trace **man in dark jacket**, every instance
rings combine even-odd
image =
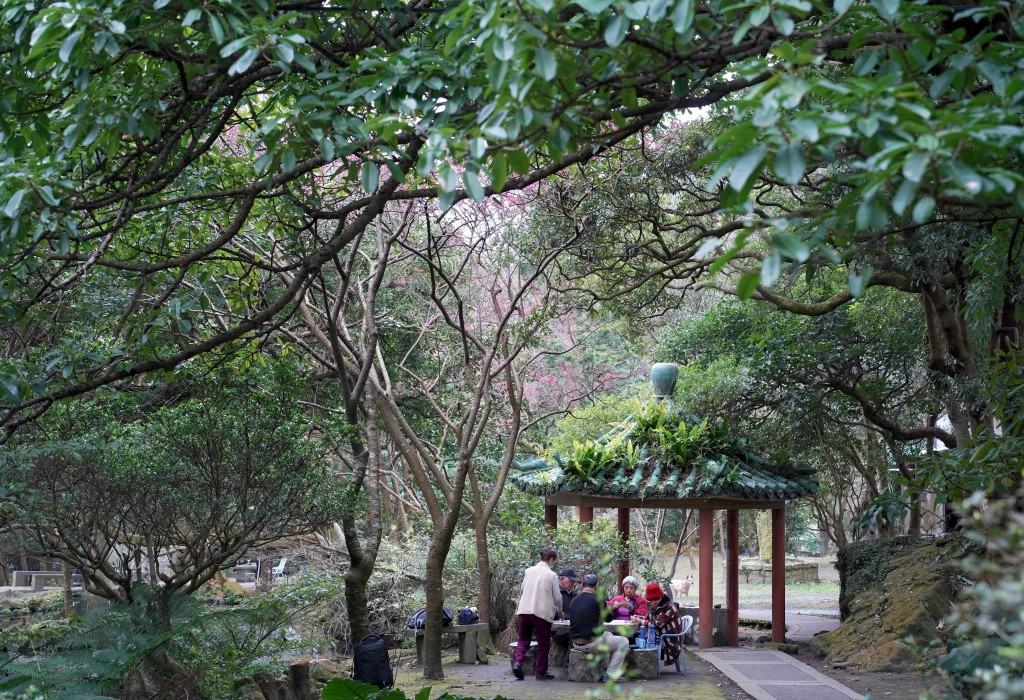
[[[601,652],[610,651],[610,659],[606,673],[601,680],[605,682],[611,679],[617,682],[623,680],[622,667],[628,651],[629,644],[627,639],[603,630],[602,617],[603,606],[598,603],[596,596],[598,578],[595,574],[589,573],[582,578],[583,589],[573,600],[570,610],[570,630],[571,640],[574,649],[587,652]]]
[[[557,619],[569,620],[569,607],[573,599],[577,594],[576,587],[578,579],[573,569],[565,568],[559,574],[559,585],[562,602],[562,613]],[[562,662],[563,666],[567,660],[568,649],[571,645],[568,627],[560,627],[552,631],[552,642],[557,645],[566,647],[566,655]]]

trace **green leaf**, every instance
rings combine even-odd
[[[892,206],[893,210],[897,215],[902,216],[905,212],[910,203],[916,195],[919,187],[917,183],[907,179],[902,182],[892,199]]]
[[[773,172],[784,182],[790,185],[796,185],[803,177],[806,164],[802,145],[798,142],[791,142],[776,151],[773,161]]]
[[[197,21],[202,17],[202,10],[199,8],[191,8],[185,15],[180,25],[187,28]]]
[[[684,34],[689,30],[692,24],[694,16],[694,9],[693,11],[694,0],[677,0],[676,4],[671,16],[674,30],[678,34]]]
[[[914,207],[912,211],[912,218],[915,223],[921,224],[930,220],[935,206],[935,201],[933,197],[929,196],[925,196],[920,199]]]
[[[476,203],[482,202],[485,197],[484,189],[479,180],[477,172],[469,170],[463,172],[462,180],[469,195]]]
[[[779,278],[781,271],[781,257],[777,251],[774,251],[764,259],[760,273],[760,284],[765,287],[770,287]]]
[[[734,161],[729,179],[729,187],[738,193],[749,189],[747,185],[753,175],[758,172],[764,160],[766,147],[761,144],[752,148]]]
[[[604,34],[604,39],[607,45],[613,48],[622,44],[628,27],[628,19],[623,15],[619,14],[612,17],[605,29]]]
[[[747,272],[742,275],[737,286],[737,295],[742,299],[749,299],[756,289],[760,280],[760,275],[756,272]]]
[[[927,168],[931,157],[929,153],[922,152],[918,152],[911,155],[904,163],[902,169],[902,173],[905,179],[914,183],[920,183]]]
[[[507,177],[509,167],[508,160],[503,152],[498,152],[492,155],[490,171],[492,189],[496,192],[500,192],[504,189],[504,185]]]
[[[557,70],[556,62],[553,53],[547,48],[541,47],[536,50],[534,57],[538,75],[543,79],[547,81],[553,80],[556,76]]]
[[[363,190],[371,194],[377,190],[379,183],[379,167],[374,161],[368,161],[362,165],[360,176],[360,183]]]
[[[15,192],[6,203],[4,210],[5,215],[11,218],[15,218],[20,210],[21,203],[28,190],[24,188]]]
[[[3,391],[8,403],[12,405],[18,405],[21,401],[22,392],[21,387],[17,382],[4,378],[0,380],[0,387]]]
[[[576,4],[591,14],[597,14],[605,10],[612,4],[612,0],[575,0]]]
[[[871,4],[876,10],[881,18],[888,22],[895,20],[901,14],[901,7],[900,0],[871,0]]]
[[[294,49],[289,43],[280,43],[275,46],[275,51],[277,55],[284,63],[289,64],[294,60]]]
[[[72,52],[82,33],[81,30],[74,32],[67,37],[60,48],[58,56],[62,63],[68,63]]]
[[[866,289],[872,273],[872,269],[870,266],[865,268],[861,274],[850,270],[849,277],[849,290],[854,297],[860,297]]]
[[[519,174],[524,175],[530,171],[531,164],[528,154],[523,150],[513,150],[507,152],[509,163],[513,171]]]
[[[228,71],[229,75],[240,74],[244,72],[251,66],[253,62],[260,53],[258,49],[250,48],[243,53],[232,65]]]
[[[836,14],[841,15],[848,11],[853,4],[854,0],[834,0],[833,7]]]

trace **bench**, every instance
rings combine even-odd
[[[442,628],[442,635],[458,635],[459,663],[466,664],[477,664],[477,633],[489,630],[489,625],[483,622],[466,625],[452,625]],[[404,637],[415,637],[416,645],[417,663],[422,665],[424,661],[424,629],[413,629],[405,628]]]

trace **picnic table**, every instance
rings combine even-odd
[[[466,625],[450,625],[442,628],[442,635],[458,635],[459,663],[464,664],[477,664],[477,633],[489,630],[489,625],[485,621]],[[424,636],[425,630],[421,628],[416,629],[406,628],[403,636],[410,637],[415,637],[416,643],[417,663],[422,665],[424,660]]]

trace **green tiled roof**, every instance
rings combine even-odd
[[[659,450],[641,442],[636,445],[640,456],[632,465],[621,459],[611,462],[602,470],[585,478],[568,467],[565,460],[557,457],[553,463],[537,458],[516,461],[510,474],[511,482],[524,493],[543,496],[561,491],[589,495],[645,498],[725,498],[758,501],[790,500],[811,495],[818,489],[818,481],[812,469],[794,464],[772,464],[746,450],[741,441],[726,440],[682,463],[659,455]],[[596,442],[605,445],[615,440],[625,441],[633,439],[635,423],[630,420]]]

